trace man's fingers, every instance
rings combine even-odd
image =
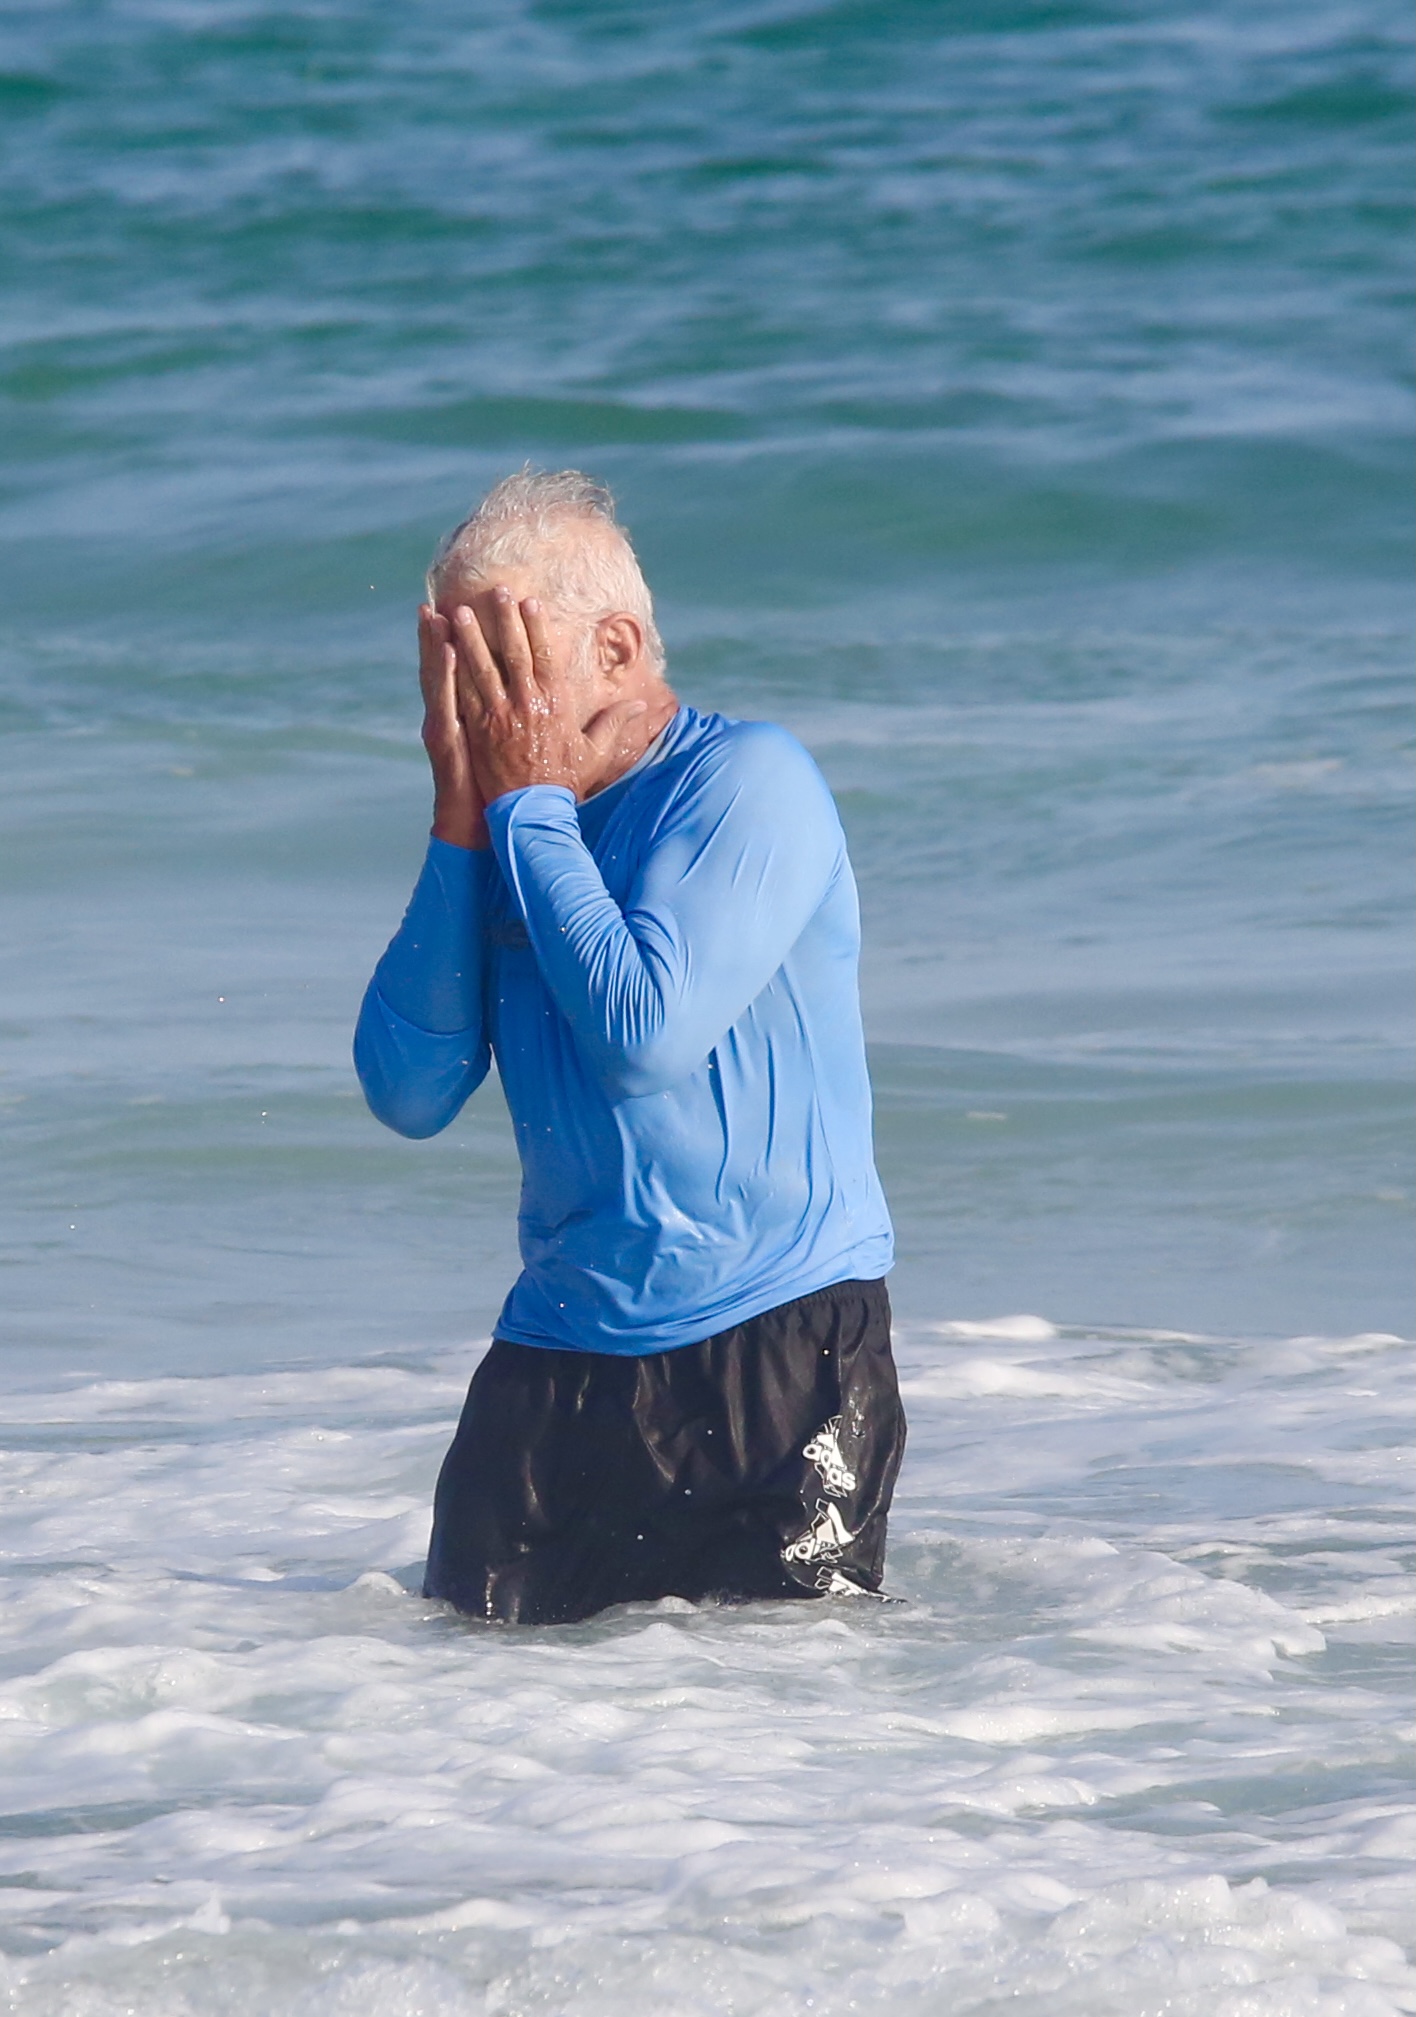
[[[506,586],[498,586],[493,590],[498,652],[504,675],[506,694],[514,709],[522,713],[535,696],[536,676],[533,666],[532,649],[522,609]]]
[[[505,706],[507,693],[502,676],[473,609],[461,604],[453,613],[452,626],[455,653],[459,707],[467,726],[472,727],[486,716]]]
[[[521,603],[520,610],[531,661],[531,676],[542,693],[549,693],[554,686],[555,680],[551,641],[542,604],[537,598],[529,598]]]
[[[628,728],[629,724],[648,711],[648,703],[642,699],[619,702],[604,710],[589,723],[584,731],[584,738],[599,756],[608,756],[613,752]]]
[[[419,608],[418,632],[420,685],[425,708],[430,712],[453,703],[452,677],[453,661],[449,628],[446,619],[428,605]]]

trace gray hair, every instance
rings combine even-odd
[[[441,539],[426,576],[429,599],[436,601],[450,585],[465,580],[485,580],[499,568],[535,568],[546,599],[561,615],[589,626],[620,610],[636,616],[644,631],[646,656],[662,672],[666,655],[654,620],[652,599],[629,538],[616,519],[613,496],[606,486],[577,470],[537,471],[529,465],[495,485],[472,514]]]

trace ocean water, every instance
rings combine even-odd
[[[1380,2017],[1415,2010],[1410,1772],[1411,948],[1410,21],[1394,0],[1183,5],[1103,0],[551,0],[462,10],[341,0],[277,11],[236,0],[65,0],[0,13],[0,1119],[0,1566],[0,2008],[30,2017],[792,2016],[860,2011],[1072,2017]],[[912,1422],[883,1606],[633,1609],[563,1631],[479,1631],[416,1596],[435,1467],[514,1265],[515,1154],[494,1087],[434,1144],[398,1142],[364,1113],[347,1056],[357,999],[417,872],[429,806],[411,676],[411,612],[430,545],[490,481],[523,461],[587,466],[613,483],[657,593],[676,684],[697,703],[787,722],[838,792],[862,889],[879,1158],[900,1231],[897,1344]]]

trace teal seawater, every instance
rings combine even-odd
[[[513,1155],[494,1094],[430,1148],[381,1135],[354,1096],[346,1042],[358,995],[415,872],[428,805],[410,683],[409,617],[431,541],[490,480],[523,460],[588,465],[615,485],[657,591],[679,686],[699,703],[784,719],[816,751],[841,799],[862,884],[881,1163],[901,1227],[896,1303],[918,1319],[1038,1309],[1054,1319],[1263,1334],[1409,1326],[1409,200],[1410,30],[1397,5],[788,4],[255,7],[171,2],[20,10],[0,24],[4,161],[0,674],[7,1319],[17,1364],[95,1368],[320,1360],[483,1334],[512,1269]]]

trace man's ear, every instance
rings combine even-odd
[[[644,644],[644,631],[637,618],[625,611],[601,619],[597,625],[597,646],[601,673],[613,680],[621,678],[639,660]]]

